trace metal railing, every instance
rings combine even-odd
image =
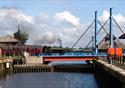
[[[68,56],[66,57],[71,56],[96,56],[94,53],[90,52],[67,52],[63,53],[40,53],[36,55],[39,56]],[[107,56],[107,53],[103,52],[99,52],[98,55],[99,56]],[[34,56],[36,56],[35,54]]]

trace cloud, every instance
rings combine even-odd
[[[123,14],[117,13],[119,14],[113,14],[113,17],[121,28],[122,28],[123,31],[125,32],[124,26],[125,28],[124,23],[125,25],[125,16],[121,15]],[[112,26],[113,34],[118,38],[122,33],[114,21],[113,19],[112,24]],[[99,16],[99,19],[102,24],[109,18],[110,13],[107,11],[105,10],[103,11],[101,16]],[[109,31],[109,20],[108,22],[104,27],[108,33]],[[102,39],[104,36],[104,32],[106,36],[106,33],[104,31],[100,33],[99,36],[100,38],[100,35]],[[125,43],[125,42],[122,41],[122,40],[118,40],[120,41],[124,43]]]
[[[49,18],[48,14],[44,13],[43,13],[41,14],[40,14],[36,16],[35,17],[35,23],[40,24],[48,23],[49,19]]]
[[[101,16],[99,16],[99,20],[104,21],[105,21],[109,18],[109,14],[110,15],[108,11],[105,10],[103,11]]]
[[[125,23],[125,16],[122,15],[122,14],[118,14],[113,16],[115,20],[119,23]]]
[[[113,14],[113,18],[119,23],[124,23],[125,21],[125,16],[123,16],[123,15],[119,13],[120,14],[114,15]],[[99,20],[104,21],[105,21],[109,18],[110,14],[108,11],[105,10],[103,11],[101,16],[99,16]]]
[[[25,32],[29,34],[29,39],[27,44],[44,44],[49,45],[56,44],[60,45],[61,40],[59,36],[57,30],[58,32],[58,24],[53,23],[53,19],[54,19],[52,16],[51,20],[48,15],[48,14],[43,13],[38,15],[34,17],[26,15],[21,9],[11,8],[0,8],[0,29],[1,27],[0,31],[0,35],[2,35],[0,36],[8,34],[13,35],[13,33],[17,31],[18,27],[16,26],[19,24],[21,31]]]
[[[55,17],[62,21],[66,21],[74,25],[74,26],[78,26],[79,24],[79,18],[76,17],[69,12],[68,11],[64,11],[64,12],[57,13],[56,12]]]
[[[20,11],[18,8],[18,10],[14,8],[1,8],[0,11],[1,12],[0,15],[0,21],[4,21],[5,19],[9,21],[15,20],[19,22],[24,21],[31,23],[33,22],[33,20],[31,16],[28,16],[23,13],[21,9]]]
[[[12,8],[0,8],[0,31],[3,31],[3,35],[7,33],[8,33],[12,35],[17,29],[17,25],[20,24],[26,24],[23,26],[27,26],[22,30],[26,31],[27,29],[25,28],[28,28],[29,30],[28,24],[30,27],[33,23],[33,18],[30,16],[26,15],[22,12],[23,11],[18,9]]]
[[[68,11],[58,12],[51,16],[50,15],[46,13],[42,13],[35,16],[36,17],[30,16],[28,15],[23,12],[23,10],[14,8],[0,8],[0,35],[4,35],[8,34],[12,35],[16,30],[17,32],[17,25],[19,24],[21,30],[29,34],[29,39],[27,43],[27,44],[31,44],[50,45],[62,45],[62,43],[64,47],[69,46],[67,47],[72,47],[72,46],[81,35],[87,28],[90,24],[91,22],[80,23],[80,18],[75,16],[76,15],[72,14]],[[93,25],[90,29],[77,44],[76,47],[85,47],[94,35],[94,23]],[[112,16],[114,17],[114,19],[118,22],[122,29],[123,27],[124,29],[125,20],[125,16],[124,16],[121,14],[116,14]],[[99,16],[99,19],[102,24],[109,18],[109,12],[105,10],[104,9],[101,16]],[[115,35],[117,36],[121,33],[118,29],[114,23],[113,24],[113,30]],[[101,40],[106,34],[103,30],[99,34],[99,39]],[[109,23],[107,23],[108,24],[104,27],[108,32],[109,30]],[[99,26],[98,26],[99,28],[101,27]],[[125,29],[124,30],[125,32]],[[92,47],[92,44],[91,45]]]
[[[34,40],[34,44],[38,44],[47,45],[56,45],[54,44],[58,45],[61,45],[62,43],[62,39],[61,41],[60,36],[56,35],[51,32],[47,32],[42,35],[35,36]]]
[[[113,18],[115,19],[118,24],[119,22],[119,26],[120,24],[122,28],[123,26],[123,25],[125,22],[125,16],[123,16],[123,15],[119,13],[114,15],[113,13]],[[108,11],[104,10],[102,14],[99,18],[99,20],[104,21],[106,21],[109,17],[110,13]],[[113,21],[113,23],[114,23],[114,22]],[[113,26],[114,26],[114,25],[113,24]]]

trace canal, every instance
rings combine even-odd
[[[42,72],[40,73],[20,73],[8,75],[5,76],[0,79],[0,88],[99,88],[97,83],[95,79],[93,74],[91,73],[63,73],[59,72],[61,73],[53,72]]]

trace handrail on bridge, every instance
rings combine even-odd
[[[94,53],[90,52],[67,52],[63,53],[41,53],[37,56],[96,56]],[[107,56],[107,53],[105,52],[98,52],[98,56]]]

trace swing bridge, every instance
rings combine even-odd
[[[116,35],[113,35],[113,27],[112,29],[113,23],[111,22],[114,22],[120,30],[121,31],[123,35],[122,36],[123,38],[124,33],[121,27],[120,26],[113,17],[112,14],[112,8],[110,8],[110,15],[108,19],[106,20],[104,24],[100,24],[102,23],[98,20],[97,13],[97,11],[95,11],[95,16],[94,20],[82,34],[79,38],[74,44],[72,47],[72,49],[74,48],[81,39],[87,32],[92,26],[92,25],[96,26],[94,28],[94,35],[90,41],[86,46],[85,49],[94,41],[94,46],[91,50],[93,51],[88,51],[72,52],[56,53],[41,53],[38,55],[43,57],[43,61],[87,61],[96,59],[100,57],[108,57],[109,55],[120,57],[125,53],[123,48],[121,47],[118,48],[113,46],[114,44],[113,37]],[[100,41],[99,42],[99,37],[98,35],[101,30],[103,30],[109,37],[109,47],[108,45],[109,49],[108,47],[107,52],[99,52],[98,47],[104,39],[104,38]],[[104,27],[108,22],[109,24],[109,34]],[[120,42],[119,39],[117,39],[115,36],[116,40],[118,40]],[[100,28],[98,28],[98,25],[100,25]]]

